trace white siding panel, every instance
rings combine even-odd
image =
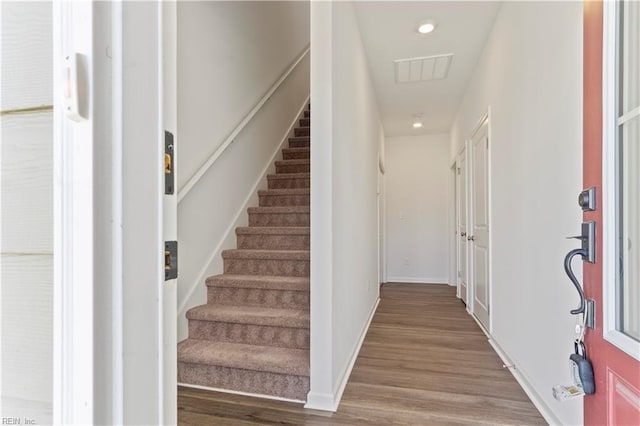
[[[52,166],[53,156],[52,137],[52,112],[8,115],[0,117],[0,123],[2,167],[0,171],[0,185],[2,214],[1,218],[2,236],[0,249],[1,253],[52,253],[53,227],[53,207]]]
[[[8,255],[2,254],[0,258],[1,299],[0,304],[2,312],[0,356],[2,376],[1,393],[3,397],[17,398],[35,401],[50,402],[52,398],[52,351],[53,321],[52,306],[53,288],[51,271],[54,258],[50,255]]]
[[[52,24],[52,2],[10,2],[4,1],[0,3],[2,35],[0,45],[1,56],[0,61],[1,78],[0,109],[5,110],[52,104],[53,55]]]

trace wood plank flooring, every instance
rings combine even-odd
[[[475,322],[466,312],[463,305],[455,296],[455,288],[444,285],[386,284],[381,288],[381,301],[353,370],[337,413],[331,413],[307,410],[298,404],[247,397],[180,387],[178,393],[178,420],[181,425],[471,425],[545,425],[545,421],[509,372],[502,367],[502,363]]]

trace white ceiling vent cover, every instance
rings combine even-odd
[[[395,60],[395,73],[396,83],[405,83],[444,79],[448,74],[453,56],[452,52],[451,54],[436,55],[427,57],[421,57]]]

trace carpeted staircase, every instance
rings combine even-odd
[[[300,400],[305,400],[309,387],[309,286],[310,264],[310,110],[307,110],[295,131],[295,137],[289,138],[289,148],[283,148],[283,160],[275,162],[276,174],[268,175],[268,189],[259,191],[259,207],[248,208],[249,226],[237,228],[237,249],[223,251],[224,274],[209,277],[206,281],[208,291],[207,304],[195,307],[187,312],[189,324],[189,337],[178,344],[178,383]]]

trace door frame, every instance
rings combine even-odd
[[[53,2],[54,82],[54,379],[53,420],[55,424],[159,424],[176,422],[165,415],[163,355],[163,295],[164,273],[163,219],[164,157],[162,59],[162,1],[136,3]],[[88,119],[76,123],[65,117],[62,98],[65,57],[79,52],[80,102]]]
[[[471,300],[471,304],[467,303],[467,307],[469,312],[487,335],[491,335],[493,328],[493,322],[491,312],[493,304],[492,265],[493,261],[492,226],[492,160],[491,107],[487,106],[486,110],[482,114],[474,126],[466,143],[468,146],[468,155],[467,159],[468,167],[468,196],[467,200],[468,206],[468,214],[467,227],[472,230],[474,226],[473,217],[474,217],[473,206],[473,201],[475,188],[475,184],[473,180],[474,167],[473,160],[473,139],[486,121],[487,125],[487,186],[486,190],[487,204],[488,237],[487,241],[488,249],[487,279],[488,291],[488,315],[489,319],[488,330],[476,317],[473,308],[473,302],[475,297],[474,268],[474,263],[469,259],[470,255],[468,253],[468,282],[469,296],[468,300]]]
[[[54,234],[53,287],[53,424],[89,424],[94,422],[94,322],[94,308],[94,293],[94,286],[84,284],[94,282],[94,220],[93,213],[94,191],[93,181],[94,173],[94,119],[90,116],[85,120],[75,123],[64,117],[63,89],[62,84],[54,84],[53,109],[53,173],[54,177],[53,230]],[[90,3],[53,2],[53,68],[54,82],[62,82],[66,56],[72,52],[80,54],[78,79],[90,86],[93,77],[86,61],[92,54],[92,9]],[[88,96],[79,99],[82,103],[81,111],[86,113]]]
[[[450,262],[449,269],[449,285],[456,287],[456,297],[460,298],[458,278],[458,193],[459,193],[457,172],[458,168],[456,159],[454,158],[449,167],[449,198],[449,236],[450,234],[449,255]]]
[[[470,297],[469,276],[468,245],[465,244],[463,249],[461,241],[460,228],[460,220],[464,215],[467,231],[469,226],[469,175],[468,142],[466,139],[456,154],[454,166],[456,169],[455,183],[456,189],[456,204],[455,219],[456,229],[455,236],[456,258],[456,275],[457,297],[461,299],[465,303],[467,312],[471,314],[469,303]],[[464,172],[465,180],[465,204],[466,208],[464,212],[461,212],[461,207],[460,202],[462,195],[460,186],[461,178],[459,178],[458,170],[461,171],[465,168]],[[465,260],[466,264],[465,272],[467,277],[459,276],[457,272],[462,272],[462,258],[461,254],[463,250],[466,250]],[[464,278],[466,285],[466,298],[463,300],[461,289],[462,285],[461,283]]]

